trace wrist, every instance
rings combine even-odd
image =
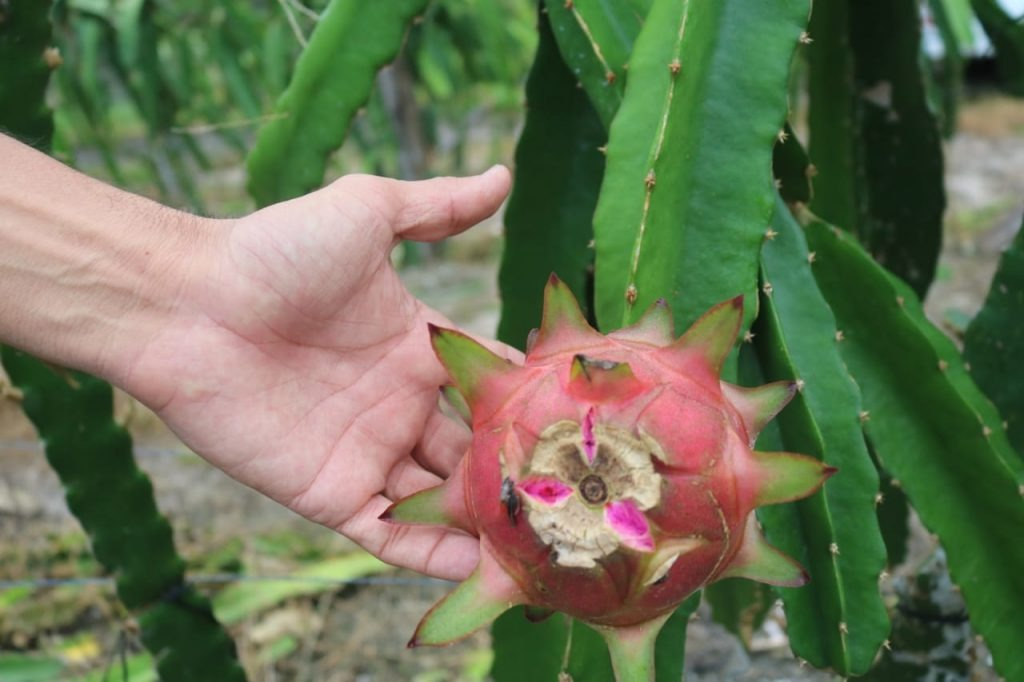
[[[58,364],[80,369],[120,384],[149,339],[168,324],[197,268],[201,267],[217,221],[200,218],[165,207],[84,176],[46,156],[0,135],[0,240],[4,256],[0,261],[0,340]]]
[[[113,271],[109,286],[104,287],[105,308],[110,311],[107,320],[99,320],[96,328],[98,344],[92,357],[83,368],[123,388],[128,388],[131,373],[139,358],[158,336],[173,335],[173,327],[209,270],[213,245],[221,221],[197,216],[147,201],[121,237],[119,245],[108,244],[104,251],[110,255]],[[109,237],[119,237],[108,232]]]

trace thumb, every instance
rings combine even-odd
[[[480,175],[462,178],[444,177],[420,181],[394,181],[393,192],[395,211],[392,226],[395,236],[404,239],[420,241],[435,241],[464,231],[495,213],[508,194],[511,183],[510,172],[503,166],[497,165]]]

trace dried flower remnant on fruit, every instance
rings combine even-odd
[[[527,519],[543,543],[552,548],[556,565],[594,568],[598,559],[611,555],[622,546],[645,552],[653,550],[654,543],[650,528],[643,512],[655,506],[660,500],[661,478],[653,469],[651,446],[622,429],[601,425],[585,417],[582,424],[566,421],[556,423],[541,434],[526,476],[519,484],[527,510]]]

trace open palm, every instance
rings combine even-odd
[[[235,221],[211,221],[211,229],[172,316],[140,352],[124,382],[127,389],[153,408],[190,447],[237,479],[311,519],[347,535],[384,560],[441,577],[462,579],[477,562],[476,539],[448,530],[391,526],[377,519],[391,501],[438,482],[449,473],[468,445],[469,431],[442,416],[437,407],[438,387],[446,377],[430,348],[427,322],[450,324],[409,294],[391,266],[390,252],[401,239],[436,240],[460,231],[492,214],[508,191],[509,177],[505,169],[495,169],[479,177],[405,183],[367,176],[349,176],[312,195],[270,207]],[[512,349],[498,349],[512,358]]]

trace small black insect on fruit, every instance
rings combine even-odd
[[[506,477],[502,480],[500,492],[500,501],[505,506],[510,521],[512,525],[517,525],[517,517],[521,507],[521,502],[515,488],[515,483],[510,477]]]

